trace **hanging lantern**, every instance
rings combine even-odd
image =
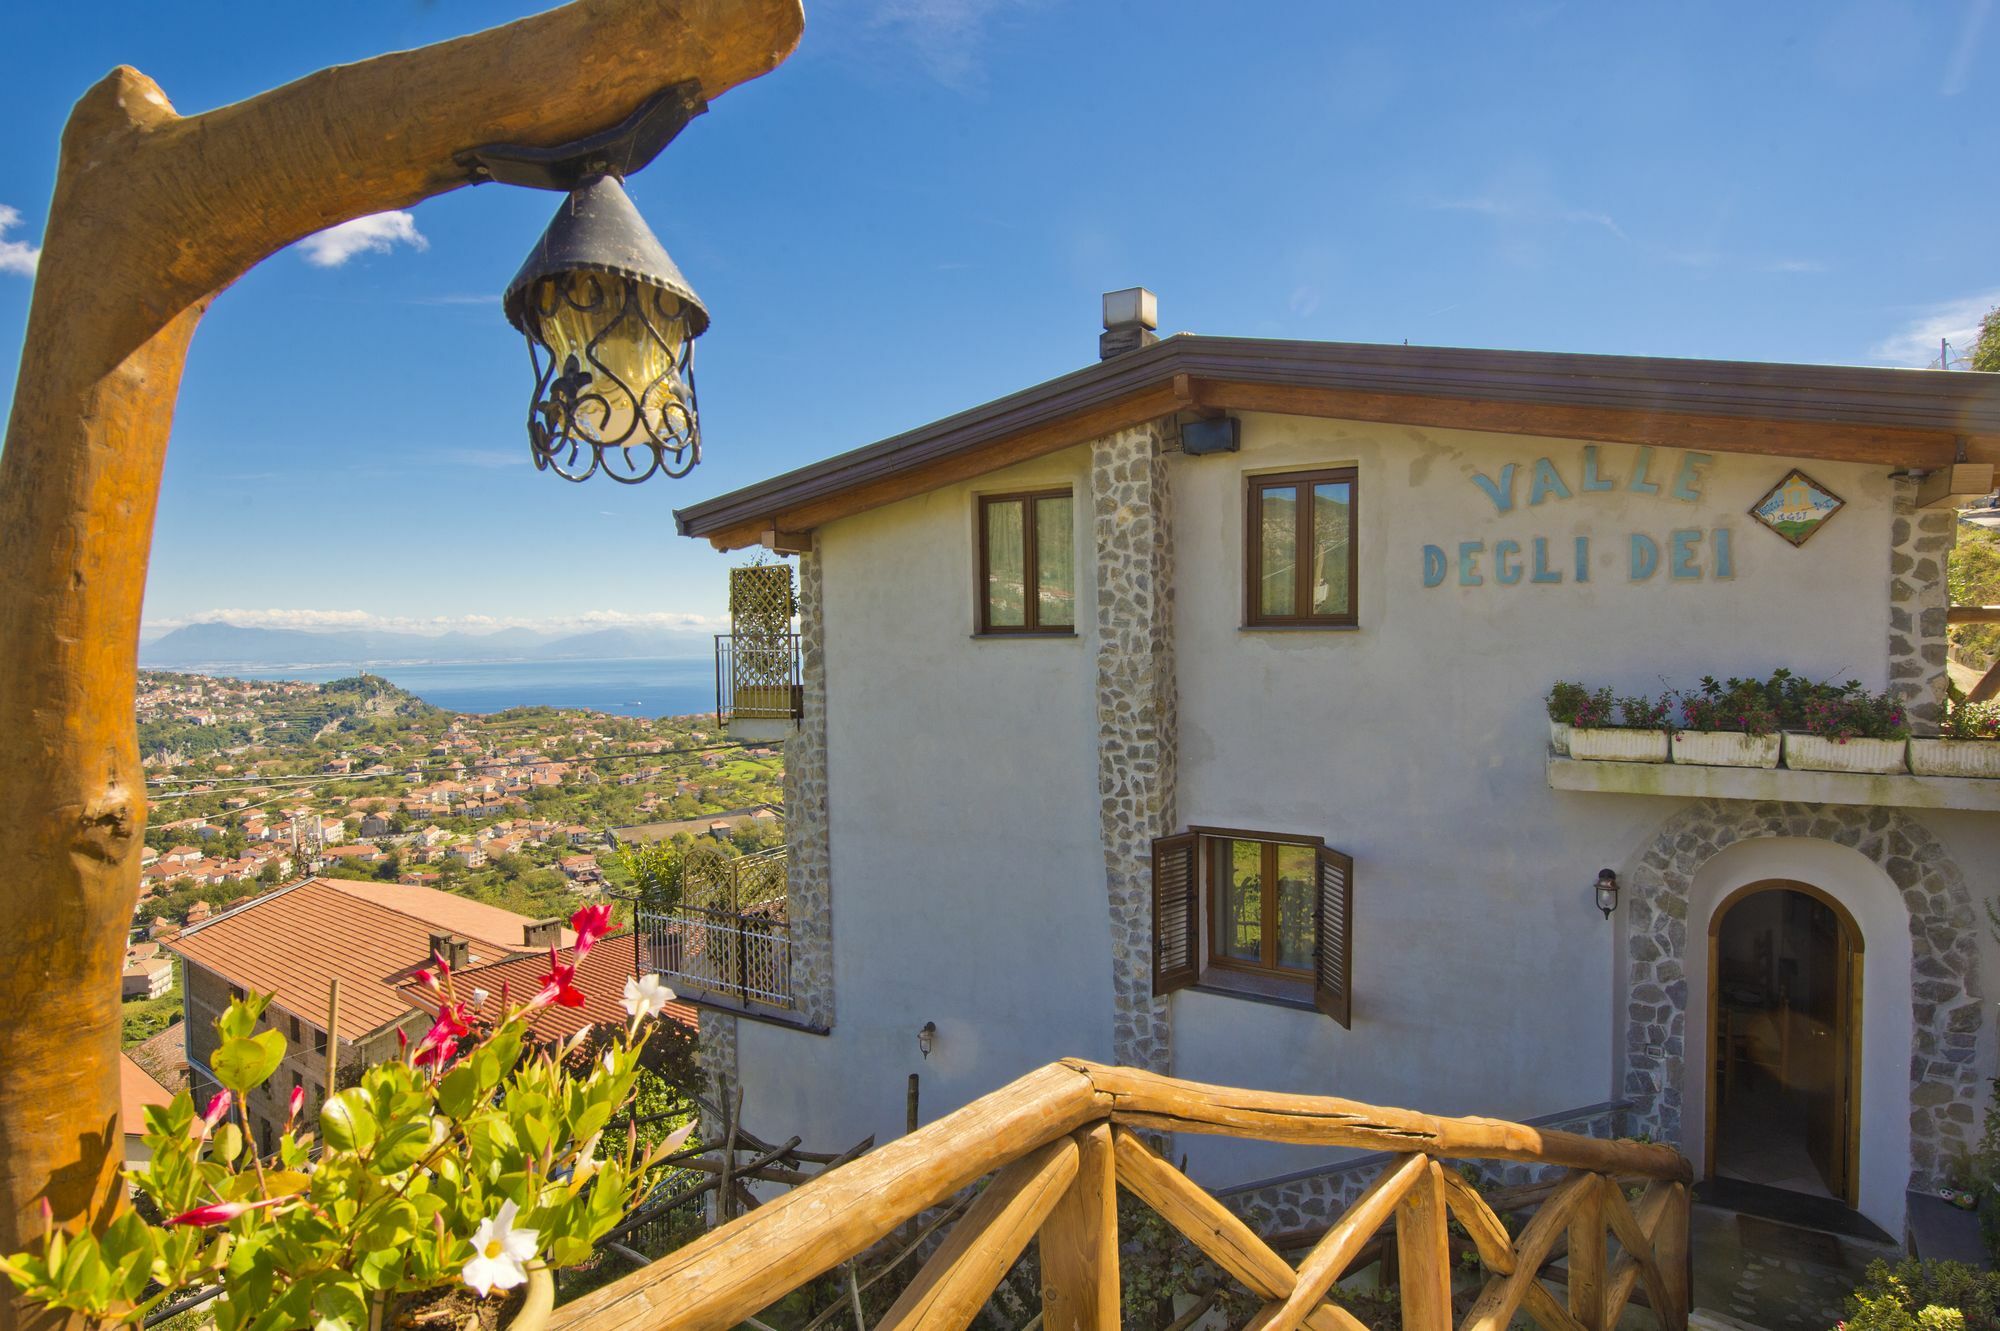
[[[596,175],[578,182],[505,292],[503,310],[512,325],[526,335],[536,382],[527,425],[535,464],[575,482],[601,471],[622,483],[637,483],[657,474],[685,476],[700,459],[700,435],[692,366],[693,341],[708,328],[709,314],[613,175]]]

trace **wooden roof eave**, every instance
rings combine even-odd
[[[725,550],[761,543],[771,533],[805,533],[825,523],[966,480],[1180,410],[1259,411],[1324,418],[1926,468],[1958,461],[2000,461],[2000,377],[1881,369],[1207,338],[1182,335],[860,449],[677,512],[680,530]]]

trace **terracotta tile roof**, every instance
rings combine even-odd
[[[358,1040],[408,1016],[411,1008],[397,986],[428,959],[431,934],[449,931],[469,938],[474,959],[486,963],[523,951],[526,917],[430,889],[390,883],[314,878],[266,895],[186,931],[170,947],[180,955],[246,989],[274,995],[278,1007],[322,1025],[332,978],[342,980],[338,1037]]]
[[[121,1088],[121,1116],[124,1132],[128,1135],[139,1135],[145,1131],[144,1110],[148,1107],[165,1107],[172,1100],[172,1094],[126,1054],[121,1053],[119,1060]]]
[[[188,1088],[189,1079],[185,1048],[185,1030],[182,1024],[176,1022],[125,1052],[126,1056],[141,1067],[152,1079],[172,1092]]]
[[[635,972],[634,937],[628,932],[606,936],[578,964],[577,983],[588,1000],[583,1008],[551,1006],[538,1012],[531,1030],[542,1039],[563,1039],[589,1026],[608,1024],[621,1027],[629,1020],[623,1005],[624,984]],[[515,1003],[538,991],[549,969],[546,952],[461,970],[454,975],[454,986],[461,999],[469,1003],[474,987],[488,991],[487,1004],[473,1008],[475,1015],[497,1018],[503,982]],[[699,1024],[695,1006],[675,1001],[664,1010],[663,1017],[693,1029]],[[406,982],[403,989],[412,1005],[434,1014],[435,1001],[417,985]],[[567,964],[573,953],[566,947],[560,955]]]
[[[485,942],[497,950],[518,952],[524,949],[522,928],[529,918],[446,891],[367,879],[329,877],[318,880],[357,899],[418,916],[478,943]],[[565,927],[563,937],[565,947],[574,941],[574,932]]]

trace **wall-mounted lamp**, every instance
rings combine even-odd
[[[1618,879],[1614,870],[1606,868],[1599,871],[1595,885],[1595,903],[1607,920],[1616,907],[1619,888]]]
[[[921,1054],[926,1061],[934,1045],[937,1033],[937,1028],[934,1021],[927,1021],[918,1033],[917,1040]]]

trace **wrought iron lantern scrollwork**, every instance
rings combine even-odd
[[[708,327],[709,314],[614,178],[600,175],[575,188],[504,296],[506,316],[527,338],[536,384],[527,424],[535,465],[577,482],[601,471],[619,482],[636,483],[656,475],[685,476],[700,459],[699,423],[692,362],[694,341]]]
[[[527,423],[534,464],[575,482],[602,472],[621,483],[637,483],[656,475],[685,476],[701,458],[700,430],[693,374],[693,343],[709,326],[709,313],[625,192],[620,180],[648,163],[704,107],[697,84],[685,83],[661,91],[613,129],[553,148],[500,144],[474,149],[463,160],[470,178],[565,191],[565,201],[504,293],[503,309],[510,323],[526,336],[535,382]]]

